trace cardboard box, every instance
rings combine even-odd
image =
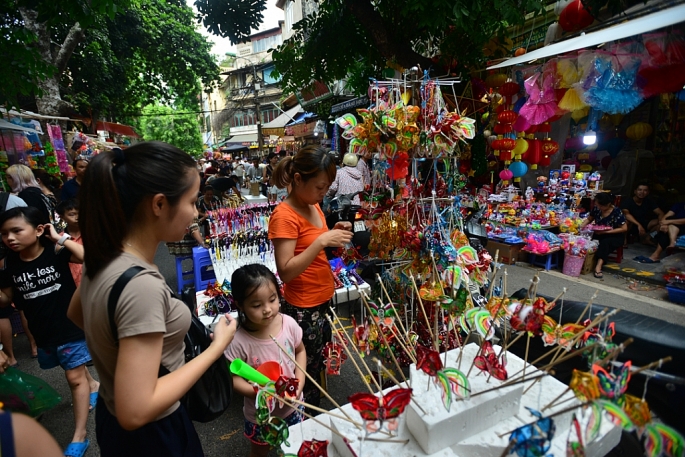
[[[256,196],[256,197],[260,196],[260,184],[259,182],[255,182],[250,184],[250,195],[252,196]]]
[[[496,252],[499,251],[498,256],[498,262],[509,265],[515,264],[519,260],[519,256],[521,253],[521,249],[525,244],[518,244],[516,245],[508,244],[491,240],[488,240],[487,247],[488,252],[490,253],[494,260]]]

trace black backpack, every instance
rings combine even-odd
[[[221,356],[208,369],[182,398],[181,402],[188,412],[191,419],[200,422],[209,422],[219,417],[229,407],[232,393],[232,376],[229,371],[228,362]],[[212,341],[209,331],[191,309],[191,325],[185,337],[185,359],[186,363],[196,357],[209,347]],[[108,309],[109,323],[114,340],[118,346],[118,333],[114,320],[115,311],[119,298],[127,283],[145,268],[138,266],[134,266],[127,269],[117,280],[112,288],[108,300]],[[161,377],[169,373],[168,369],[160,364],[159,375]],[[171,293],[175,298],[175,293]]]

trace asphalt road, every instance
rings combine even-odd
[[[596,304],[621,308],[685,326],[685,307],[671,304],[658,297],[651,297],[644,293],[638,294],[625,287],[625,282],[620,279],[609,277],[600,283],[583,278],[573,279],[554,272],[542,272],[538,292],[545,295],[555,296],[566,286],[568,299],[587,300],[597,290]],[[63,398],[62,403],[44,415],[41,422],[55,437],[62,447],[66,447],[73,433],[73,421],[69,391],[63,372],[60,368],[45,371],[40,369],[35,359],[30,358],[29,346],[25,336],[20,334],[15,339],[15,351],[21,370],[43,378],[59,391]],[[207,424],[195,423],[207,456],[246,456],[249,451],[249,444],[242,434],[243,428],[242,399],[236,394],[231,406],[219,419]],[[350,363],[343,365],[341,376],[328,378],[328,391],[337,402],[346,403],[350,394],[364,390],[363,384]],[[529,285],[535,270],[522,266],[507,266],[507,284],[512,291]],[[156,262],[167,281],[175,290],[175,261],[162,243],[157,253]],[[90,413],[88,427],[88,437],[92,443],[86,455],[92,457],[100,455],[94,432],[94,414]],[[348,316],[351,309],[344,305],[338,310],[341,317]],[[324,399],[321,406],[331,409],[331,405]],[[97,377],[95,370],[91,367],[91,373]]]

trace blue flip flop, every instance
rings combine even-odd
[[[647,257],[640,255],[642,256],[638,256],[632,259],[635,261],[641,262],[642,260],[647,259]]]
[[[90,411],[94,410],[96,406],[98,397],[98,392],[91,392],[90,394],[89,403],[90,407]]]
[[[83,457],[85,454],[89,446],[89,440],[85,440],[84,442],[73,442],[68,445],[63,454],[67,457]]]
[[[643,257],[639,260],[638,261],[639,263],[648,264],[660,263],[659,259],[655,261],[651,259],[646,257]]]

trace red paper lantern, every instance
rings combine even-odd
[[[541,147],[542,145],[540,140],[534,139],[528,139],[529,147],[526,153],[522,158],[529,164],[531,169],[535,170],[540,162],[542,154]]]
[[[513,124],[516,120],[518,116],[517,113],[511,110],[505,110],[498,114],[497,119],[499,123],[506,124]]]
[[[498,139],[493,141],[492,145],[493,149],[504,151],[509,151],[513,150],[516,146],[516,140],[509,138],[504,138],[502,139]]]
[[[512,158],[512,151],[510,150],[501,150],[500,152],[499,159],[505,162],[511,162]]]
[[[533,134],[537,132],[539,128],[539,125],[531,125],[526,131],[527,134]]]
[[[578,31],[590,25],[594,22],[594,18],[581,2],[581,0],[575,0],[566,6],[559,17],[559,25],[567,32],[573,32]]]
[[[551,125],[547,122],[544,123],[539,125],[537,131],[541,133],[550,133],[551,131]]]
[[[510,133],[513,131],[512,125],[508,124],[496,123],[493,128],[494,133],[498,135],[502,135]]]
[[[551,156],[558,152],[559,148],[559,144],[555,141],[549,139],[545,139],[547,140],[542,141],[542,148],[541,146],[543,156],[546,155]]]
[[[506,97],[510,97],[517,94],[520,90],[520,86],[516,83],[511,81],[502,85],[499,89],[500,94]]]
[[[542,152],[542,156],[540,160],[540,165],[544,167],[551,165],[551,158],[559,149],[558,143],[549,139],[545,139],[547,140],[542,141],[542,145],[541,148]]]

